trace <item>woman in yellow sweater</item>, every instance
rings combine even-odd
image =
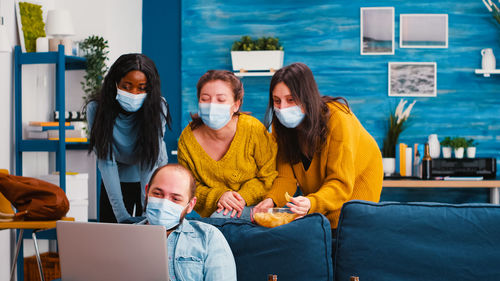
[[[270,86],[270,99],[268,107],[269,116],[272,116],[273,131],[278,145],[277,168],[279,174],[266,198],[255,207],[255,211],[285,205],[301,216],[315,212],[324,214],[330,221],[332,228],[336,228],[342,205],[349,200],[358,199],[378,202],[382,187],[383,174],[381,153],[374,139],[363,127],[348,106],[345,98],[321,97],[311,70],[303,63],[294,63],[279,70],[273,75]],[[285,196],[287,192],[292,196],[296,191],[298,185],[303,196],[294,197],[287,203]]]
[[[271,188],[273,182],[277,175],[276,166],[277,145],[262,123],[255,118],[239,112],[241,107],[244,93],[242,82],[231,72],[219,70],[210,70],[199,79],[197,86],[197,95],[199,103],[198,115],[192,115],[192,121],[183,131],[180,137],[178,147],[178,162],[192,172],[197,182],[195,211],[204,217],[234,217],[250,219],[250,207],[261,201]]]

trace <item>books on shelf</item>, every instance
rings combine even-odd
[[[80,137],[70,138],[66,137],[68,138],[65,138],[65,141],[68,142],[87,142],[88,140],[88,139],[84,137]],[[50,138],[47,140],[59,140],[58,136],[57,138]]]
[[[41,127],[48,126],[59,126],[59,122],[55,122],[37,121],[30,121],[29,124],[29,126],[43,126]],[[69,126],[71,125],[70,122],[65,122],[65,126]]]
[[[68,138],[79,138],[86,137],[82,135],[82,131],[78,130],[66,130],[65,133],[65,137]],[[59,130],[49,130],[48,133],[48,139],[60,138],[59,137]]]
[[[29,131],[35,131],[35,132],[53,130],[59,130],[59,127],[57,126],[27,126],[26,130]],[[65,126],[65,129],[68,130],[73,130],[76,128],[72,125],[68,125],[70,126]]]
[[[30,139],[48,139],[48,132],[46,131],[28,131],[27,134],[27,138]]]

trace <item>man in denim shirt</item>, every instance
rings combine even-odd
[[[146,204],[146,219],[139,224],[149,224],[162,225],[167,228],[168,262],[170,281],[189,281],[193,280],[220,281],[236,281],[236,267],[233,255],[227,241],[219,230],[215,227],[201,222],[184,220],[185,215],[192,211],[196,203],[195,191],[196,187],[194,179],[189,170],[177,164],[169,164],[157,169],[153,174],[147,187]]]

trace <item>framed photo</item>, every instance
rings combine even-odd
[[[360,45],[361,55],[390,55],[394,54],[394,7],[362,7],[360,10]]]
[[[409,96],[414,97],[435,97],[437,94],[437,66],[435,62],[389,62],[388,67],[388,96],[407,97]]]
[[[448,48],[448,14],[400,14],[400,48]]]
[[[43,14],[42,7],[41,3],[33,1],[16,0],[15,5],[16,14],[18,29],[20,45],[23,52],[36,52],[36,39],[39,37],[45,37],[45,25],[43,19]]]

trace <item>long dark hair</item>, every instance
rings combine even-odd
[[[140,71],[145,74],[147,81],[146,91],[148,94],[142,106],[138,111],[134,113],[137,122],[139,130],[136,143],[134,149],[140,160],[141,164],[153,167],[157,160],[160,150],[159,139],[163,137],[162,132],[162,117],[166,120],[167,125],[171,130],[171,118],[167,103],[162,97],[161,93],[160,80],[157,69],[153,61],[143,54],[126,54],[119,57],[111,67],[108,73],[105,77],[102,87],[95,97],[90,99],[86,106],[93,101],[97,102],[97,107],[94,120],[90,134],[89,147],[89,153],[95,149],[98,158],[105,159],[111,156],[112,152],[113,130],[115,120],[119,113],[130,114],[123,110],[116,99],[117,91],[117,85],[123,77],[130,72],[135,70]]]
[[[233,74],[235,73],[225,70],[208,70],[205,74],[201,76],[197,84],[197,97],[198,101],[200,100],[201,90],[206,83],[213,81],[219,80],[228,83],[233,93],[233,97],[235,102],[241,101],[238,111],[233,114],[239,115],[242,104],[244,93],[243,85],[241,81]],[[191,129],[193,130],[197,128],[203,124],[202,119],[196,114],[191,114],[192,121],[190,124]]]
[[[342,97],[337,97],[321,96],[312,72],[308,66],[302,63],[294,63],[278,70],[273,76],[271,80],[269,94],[269,101],[267,109],[265,123],[268,128],[272,123],[278,146],[278,156],[284,160],[293,164],[300,162],[302,154],[311,159],[316,152],[320,151],[326,141],[326,137],[328,133],[328,118],[330,115],[327,103],[342,101],[347,105],[345,110],[349,111],[349,107],[347,101]],[[273,98],[273,91],[276,85],[282,82],[287,86],[298,105],[301,105],[305,113],[304,120],[295,128],[287,128],[281,124],[274,113]],[[302,148],[307,149],[304,152]]]

